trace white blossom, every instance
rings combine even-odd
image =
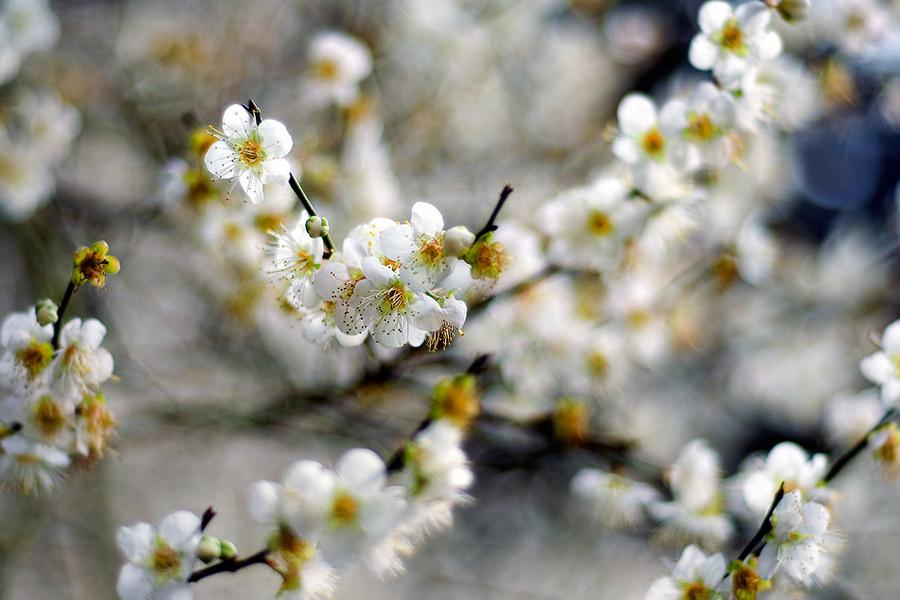
[[[674,567],[670,576],[664,577],[655,581],[645,594],[644,600],[684,600],[696,598],[702,598],[706,600],[720,600],[724,597],[720,592],[726,572],[726,560],[720,553],[708,556],[696,546],[688,545]]]
[[[865,358],[860,363],[860,369],[865,377],[880,387],[881,397],[885,406],[894,406],[900,398],[900,319],[887,326],[880,340],[880,350]]]
[[[830,518],[828,510],[823,506],[815,502],[803,502],[801,492],[797,490],[786,494],[779,503],[771,518],[773,529],[759,557],[759,572],[762,577],[769,578],[779,569],[795,581],[808,585],[816,572],[826,560],[828,526]]]

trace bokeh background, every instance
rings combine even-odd
[[[203,211],[232,210],[240,198],[178,198],[168,186],[174,159],[188,157],[191,131],[219,121],[224,106],[251,98],[291,130],[305,183],[339,239],[351,226],[374,216],[404,218],[413,202],[426,199],[441,210],[447,223],[480,227],[505,181],[517,188],[503,218],[529,226],[541,205],[567,187],[582,184],[610,160],[609,137],[617,103],[628,90],[663,96],[699,76],[685,60],[700,3],[693,0],[313,0],[119,1],[63,0],[50,3],[61,29],[55,46],[28,57],[15,77],[0,87],[0,121],[36,90],[53,93],[78,112],[64,154],[42,175],[55,181],[45,200],[0,222],[0,315],[63,292],[73,248],[98,239],[107,239],[124,268],[104,290],[78,293],[70,315],[95,315],[107,324],[118,379],[106,392],[120,425],[112,456],[84,471],[72,472],[56,494],[39,498],[0,494],[0,598],[112,599],[120,558],[114,542],[117,525],[214,505],[219,513],[211,529],[251,551],[265,532],[245,515],[244,489],[258,479],[275,479],[298,457],[334,461],[344,449],[366,445],[387,456],[426,414],[428,385],[438,375],[478,354],[480,320],[471,320],[456,355],[373,377],[373,358],[360,351],[337,351],[326,357],[301,338],[252,273],[257,238],[241,237]],[[864,387],[856,363],[872,349],[868,336],[898,314],[896,185],[900,174],[900,83],[897,50],[863,60],[841,60],[813,27],[798,27],[786,37],[789,49],[805,63],[822,106],[797,133],[773,143],[768,171],[757,175],[778,191],[766,217],[782,244],[775,288],[733,291],[700,319],[688,356],[628,376],[616,407],[602,414],[601,428],[611,436],[637,440],[642,457],[668,465],[686,440],[703,436],[721,453],[727,475],[747,454],[792,439],[811,451],[835,449],[825,420],[834,394]],[[569,494],[569,480],[579,468],[596,462],[590,452],[562,450],[504,424],[483,423],[467,446],[476,467],[475,503],[458,511],[456,526],[427,543],[400,578],[382,583],[360,569],[341,582],[339,598],[638,599],[679,550],[654,541],[652,526],[631,532],[608,531],[589,522]],[[863,463],[842,476],[839,528],[846,541],[834,582],[809,593],[816,598],[896,598],[900,523],[898,488]],[[372,49],[375,71],[362,85],[366,100],[347,112],[307,102],[308,44],[322,30],[346,31]],[[199,598],[271,598],[278,578],[261,568],[205,581],[194,589]],[[527,335],[492,340],[492,350],[537,348]],[[896,18],[900,3],[883,5]]]

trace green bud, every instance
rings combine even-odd
[[[43,326],[56,323],[58,319],[58,307],[51,299],[43,299],[38,301],[35,307],[36,317],[39,324]]]
[[[222,553],[222,544],[219,539],[211,536],[204,535],[202,538],[197,551],[197,556],[203,563],[207,564],[221,557]]]
[[[237,556],[237,551],[236,547],[232,541],[226,540],[220,540],[221,549],[220,556],[221,560],[231,560]]]
[[[308,234],[314,238],[318,238],[326,236],[329,232],[329,226],[327,220],[323,217],[317,215],[308,218],[305,225]]]

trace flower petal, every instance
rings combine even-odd
[[[224,141],[217,141],[211,145],[204,158],[205,165],[211,174],[215,177],[221,179],[233,179],[237,174],[236,166],[238,159],[232,147]]]
[[[262,121],[258,127],[258,131],[263,148],[270,157],[275,158],[283,158],[291,151],[293,143],[292,139],[285,125],[278,121],[271,119],[267,119]]]
[[[240,173],[239,178],[240,184],[249,199],[253,204],[257,204],[261,203],[264,197],[263,188],[263,183],[259,175],[253,171],[246,169]]]
[[[225,109],[222,120],[223,126],[223,131],[226,137],[233,138],[247,139],[255,127],[255,124],[251,115],[244,107],[238,104],[233,104]]]

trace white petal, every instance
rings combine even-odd
[[[284,478],[284,485],[297,491],[312,501],[320,501],[330,496],[335,484],[334,475],[316,461],[304,460],[295,463],[290,467]]]
[[[618,106],[617,115],[619,127],[622,132],[629,136],[639,136],[656,125],[656,106],[650,98],[642,94],[633,93],[627,95]]]
[[[127,564],[122,567],[116,585],[116,592],[121,600],[152,600],[155,587],[151,577],[148,573],[132,564]]]
[[[414,235],[412,226],[408,224],[399,224],[386,228],[380,235],[380,239],[381,249],[385,256],[393,260],[403,261],[408,255],[416,250],[414,239]]]
[[[240,173],[239,177],[240,185],[252,203],[257,204],[261,203],[264,197],[263,192],[263,184],[259,176],[253,170],[245,169]]]
[[[146,523],[138,523],[132,526],[126,526],[120,527],[117,533],[117,544],[130,562],[142,562],[150,553],[155,535],[153,527]]]
[[[200,527],[201,521],[200,517],[188,511],[178,511],[165,517],[160,524],[159,531],[160,536],[164,539],[174,548],[180,550],[188,550],[193,543],[195,538],[200,535]]]
[[[263,171],[261,179],[265,183],[276,183],[280,185],[287,185],[290,174],[290,163],[285,159],[270,159],[263,162],[261,166]]]
[[[269,481],[257,481],[250,486],[248,490],[248,511],[253,519],[261,523],[268,524],[273,524],[277,522],[279,515],[279,496],[281,487],[279,484]]]
[[[193,597],[190,585],[188,584],[174,584],[167,587],[159,592],[159,600],[192,600]]]
[[[883,350],[890,354],[896,353],[900,353],[900,319],[890,324],[885,330],[882,337],[882,346]]]
[[[417,202],[412,207],[410,223],[417,234],[423,234],[433,235],[443,229],[443,218],[437,208],[430,204],[425,202]]]
[[[383,264],[377,257],[370,256],[363,259],[361,266],[363,272],[367,279],[374,288],[380,288],[390,284],[397,279],[396,275],[393,270]]]
[[[398,348],[404,345],[409,341],[410,333],[410,326],[409,319],[402,315],[396,312],[392,312],[375,321],[372,330],[372,335],[376,342],[388,348]]]
[[[693,39],[689,48],[689,63],[699,70],[708,70],[712,69],[716,62],[718,55],[718,49],[706,35],[702,34],[698,34]]]
[[[874,383],[878,384],[882,384],[893,378],[896,370],[892,362],[884,352],[876,352],[860,361],[860,370],[865,377]]]
[[[377,491],[384,485],[386,475],[384,463],[379,456],[369,449],[354,449],[343,454],[337,465],[337,472],[343,484],[347,486],[351,491],[362,493]]]
[[[766,545],[760,553],[758,561],[758,573],[762,578],[767,579],[771,577],[775,572],[778,566],[778,548],[775,542],[766,544]]]
[[[232,147],[224,141],[217,141],[210,146],[204,158],[205,165],[211,174],[215,177],[221,179],[233,179],[237,174],[236,166],[238,159]]]
[[[98,348],[102,342],[107,332],[107,328],[97,319],[87,319],[84,323],[81,329],[81,340],[80,345],[85,348],[93,350]]]
[[[255,127],[255,123],[253,118],[248,111],[238,104],[234,104],[225,109],[222,120],[223,124],[223,132],[229,138],[237,138],[244,139],[248,138]]]
[[[699,24],[701,29],[704,33],[709,34],[719,31],[724,25],[734,14],[730,5],[726,2],[718,0],[714,0],[705,3],[700,9],[698,17]]]
[[[286,127],[281,122],[271,119],[267,119],[262,121],[258,127],[258,131],[262,145],[268,156],[275,158],[283,158],[291,151],[293,142],[291,137]]]

